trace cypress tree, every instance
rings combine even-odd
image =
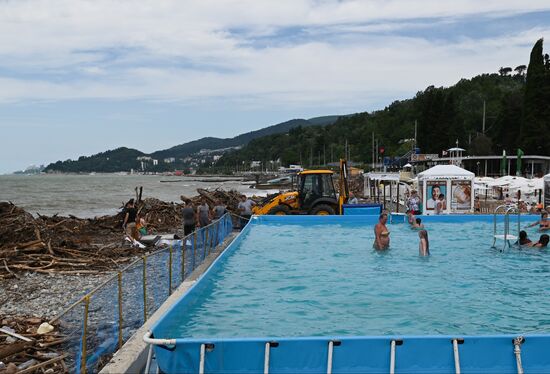
[[[550,73],[547,66],[545,66],[543,54],[543,39],[541,38],[535,44],[531,53],[527,74],[525,91],[524,110],[520,131],[521,144],[524,150],[529,154],[535,154],[546,155],[550,154],[550,112],[549,106],[550,100]]]

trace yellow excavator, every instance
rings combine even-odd
[[[336,194],[333,181],[333,172],[330,170],[306,170],[297,174],[297,190],[279,194],[262,204],[257,205],[253,209],[253,214],[260,215],[280,215],[297,214],[326,215],[343,214],[343,205],[347,202],[349,195],[347,161],[341,158],[340,163],[339,195]]]

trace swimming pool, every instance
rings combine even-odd
[[[253,221],[193,289],[175,305],[153,329],[155,338],[177,338],[189,348],[201,341],[234,342],[230,345],[267,341],[263,337],[290,342],[307,340],[309,345],[319,342],[326,348],[327,336],[350,342],[362,336],[361,344],[388,342],[392,336],[434,336],[431,341],[450,341],[448,337],[509,334],[511,336],[548,331],[550,327],[550,283],[547,279],[550,272],[550,252],[532,249],[508,249],[502,252],[491,248],[493,237],[492,216],[428,217],[424,219],[430,238],[431,257],[418,257],[418,235],[405,224],[391,224],[391,250],[382,253],[372,250],[374,217],[260,217]],[[530,237],[538,236],[536,229],[528,229]],[[537,217],[522,218],[524,225]],[[161,357],[167,350],[157,349]]]

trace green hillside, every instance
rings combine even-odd
[[[148,155],[138,150],[123,147],[89,156],[82,156],[75,160],[58,161],[50,164],[45,168],[46,172],[88,173],[93,172],[114,172],[136,170],[140,170],[141,164],[136,158],[140,156],[147,156],[160,161],[156,166],[149,165],[148,170],[157,172],[170,171],[177,169],[185,169],[190,166],[181,160],[204,149],[220,149],[245,145],[253,139],[279,133],[285,133],[296,127],[306,127],[334,123],[340,116],[326,116],[324,117],[317,117],[310,120],[295,119],[254,131],[239,135],[235,137],[226,139],[207,137],[172,147],[168,149],[158,151]],[[168,164],[161,161],[167,158],[175,158],[176,162]]]
[[[240,165],[248,165],[253,160],[267,162],[278,159],[284,165],[299,163],[306,167],[314,167],[344,157],[347,142],[351,160],[365,164],[372,163],[372,134],[384,151],[383,156],[400,157],[413,148],[415,120],[417,124],[417,145],[423,153],[441,154],[442,150],[455,146],[457,139],[460,146],[467,149],[469,155],[481,155],[500,154],[505,150],[512,155],[520,146],[527,154],[550,155],[550,65],[548,54],[542,55],[542,39],[536,43],[532,53],[527,74],[525,65],[513,68],[501,68],[498,74],[485,74],[469,79],[463,79],[451,87],[438,87],[430,86],[410,99],[392,103],[383,110],[340,117],[334,124],[323,127],[295,128],[284,134],[277,134],[253,140],[243,149],[223,156],[214,167],[216,171],[228,172]],[[483,108],[485,102],[486,122],[483,132]]]
[[[75,160],[58,161],[47,166],[46,171],[55,171],[71,173],[84,172],[113,172],[126,171],[139,168],[139,162],[136,158],[144,155],[144,153],[134,149],[123,147],[89,156],[82,156]]]

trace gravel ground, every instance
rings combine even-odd
[[[65,275],[54,275],[34,273],[19,274],[19,279],[0,280],[0,315],[6,315],[10,316],[20,315],[33,316],[50,319],[57,315],[73,302],[83,296],[89,291],[104,281],[111,273],[96,275],[87,274],[71,276]]]
[[[32,273],[18,273],[18,278],[0,280],[0,316],[33,316],[48,319],[55,317],[73,303],[114,274],[114,271],[96,275],[90,274],[70,275]],[[220,248],[224,248],[235,238],[236,232],[227,237]],[[158,300],[160,304],[165,300]]]

